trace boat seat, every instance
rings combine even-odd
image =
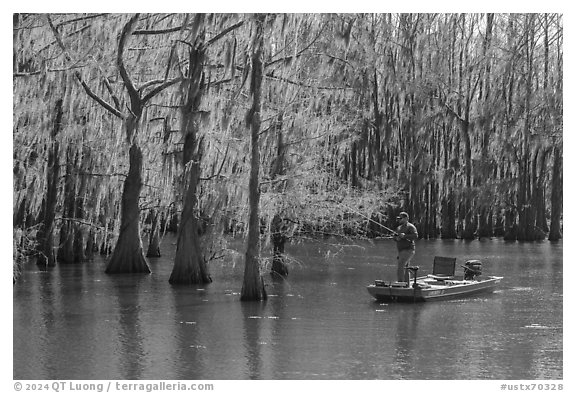
[[[428,273],[427,278],[431,278],[438,281],[441,281],[454,279],[455,276],[437,275],[429,274]]]
[[[455,275],[456,259],[457,258],[449,257],[435,256],[434,260],[433,271],[431,275],[428,275],[428,277],[433,278],[439,280],[453,279]]]

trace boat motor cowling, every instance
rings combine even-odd
[[[464,279],[467,280],[472,280],[476,277],[480,275],[481,275],[482,267],[482,262],[478,260],[469,260],[467,261],[466,261],[463,267],[464,267]]]

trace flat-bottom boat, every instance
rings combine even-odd
[[[492,292],[504,277],[490,276],[481,279],[481,261],[471,260],[462,265],[465,273],[461,276],[454,276],[456,258],[435,257],[433,273],[427,276],[417,277],[418,266],[411,266],[407,268],[415,277],[411,283],[401,282],[388,282],[377,280],[367,287],[368,292],[378,301],[391,302],[416,302],[442,300],[484,293]]]

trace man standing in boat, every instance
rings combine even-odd
[[[405,212],[401,212],[397,218],[399,225],[394,236],[394,240],[396,241],[398,253],[397,262],[397,281],[402,282],[409,282],[409,273],[406,267],[410,266],[410,263],[415,254],[415,241],[418,237],[417,229],[413,224],[409,222],[409,215]]]

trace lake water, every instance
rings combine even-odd
[[[563,379],[562,243],[508,243],[501,240],[471,241],[419,240],[414,264],[420,266],[420,273],[431,273],[433,255],[458,257],[457,266],[469,259],[482,259],[484,274],[504,276],[501,286],[492,294],[442,302],[415,304],[385,304],[374,301],[364,288],[376,279],[391,279],[395,273],[395,251],[393,242],[385,239],[369,242],[307,241],[286,246],[291,262],[288,280],[273,281],[266,273],[267,302],[245,303],[239,301],[243,269],[242,257],[210,265],[214,283],[204,287],[174,287],[167,283],[172,267],[175,238],[170,236],[162,241],[163,258],[149,259],[153,275],[104,275],[105,259],[76,266],[59,265],[46,273],[29,264],[13,290],[13,379],[198,379],[209,380],[244,379],[354,379],[412,380],[433,379]]]

